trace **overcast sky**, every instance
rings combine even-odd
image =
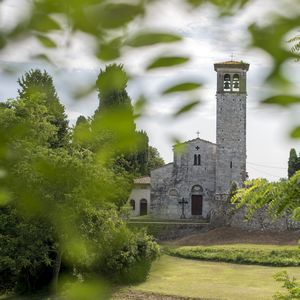
[[[264,23],[272,10],[284,14],[288,7],[289,0],[276,1],[269,0],[263,1],[257,0],[242,13],[232,18],[227,18],[220,21],[215,10],[210,7],[199,10],[189,10],[179,5],[177,0],[164,0],[149,9],[146,20],[142,23],[131,24],[129,30],[134,31],[143,26],[150,29],[166,28],[181,35],[184,40],[177,45],[154,47],[148,49],[129,51],[118,62],[123,63],[128,73],[134,75],[134,79],[129,83],[128,91],[134,102],[142,92],[150,99],[146,115],[138,121],[138,127],[147,131],[152,145],[157,147],[166,162],[172,161],[172,144],[175,137],[183,141],[195,138],[199,129],[201,138],[215,142],[216,120],[216,74],[213,68],[213,63],[228,60],[233,52],[236,60],[243,60],[250,64],[248,75],[247,140],[247,170],[251,178],[260,177],[276,180],[287,175],[287,162],[290,148],[293,147],[300,151],[300,143],[288,138],[288,132],[299,119],[299,109],[293,111],[263,106],[258,102],[265,93],[263,82],[272,64],[270,57],[258,50],[246,50],[250,38],[246,28],[250,22]],[[92,56],[89,47],[89,39],[79,34],[68,49],[63,48],[64,38],[60,39],[62,47],[60,52],[55,55],[55,67],[32,61],[28,56],[40,47],[34,40],[0,54],[1,67],[12,67],[16,69],[14,74],[0,73],[0,101],[16,97],[18,87],[16,80],[25,71],[36,67],[45,69],[52,75],[60,98],[66,108],[71,124],[75,122],[79,115],[91,116],[98,104],[97,94],[95,93],[80,101],[72,101],[71,91],[75,88],[95,80],[102,65]],[[201,99],[201,105],[186,115],[175,119],[171,116],[175,109],[183,105],[189,99],[178,96],[162,97],[158,94],[164,87],[184,79],[196,80],[205,84],[202,90],[193,96]],[[145,72],[145,63],[160,53],[171,54],[186,54],[192,57],[191,61],[183,67],[165,70]],[[21,17],[26,13],[26,0],[5,0],[5,8],[2,12],[0,24],[9,24],[10,20]],[[300,90],[299,64],[292,62],[285,67],[287,73],[294,76],[294,80]]]

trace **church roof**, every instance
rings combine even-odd
[[[212,145],[216,145],[216,143],[213,143],[209,141],[199,138],[195,138],[195,139],[190,140],[180,143],[181,144],[179,145],[186,144],[196,141],[200,141],[211,144]],[[174,146],[173,144],[173,148],[176,147],[176,143]]]
[[[146,177],[142,177],[134,179],[134,184],[151,184],[151,178],[148,176],[144,176]]]
[[[230,60],[232,61],[227,61],[216,63],[214,65],[214,70],[217,71],[217,69],[222,68],[230,67],[231,68],[237,68],[242,69],[248,71],[249,67],[249,64],[245,62],[241,61],[236,61]]]

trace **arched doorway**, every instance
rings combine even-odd
[[[199,185],[195,185],[192,187],[191,194],[191,215],[196,216],[200,216],[202,215],[203,207],[203,188]]]
[[[143,215],[147,215],[147,200],[145,199],[141,199],[140,202],[140,213],[141,217]]]

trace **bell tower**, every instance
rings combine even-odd
[[[216,199],[222,200],[226,199],[232,182],[236,182],[240,187],[246,179],[247,174],[246,171],[246,100],[247,96],[246,89],[246,74],[249,69],[249,64],[243,62],[231,61],[219,63],[214,63],[214,69],[217,73],[217,94],[216,92],[217,108],[216,141],[217,145],[216,170]]]

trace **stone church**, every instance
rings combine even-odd
[[[205,218],[210,216],[212,210],[226,201],[232,182],[236,182],[239,187],[247,177],[246,166],[246,75],[250,64],[236,61],[227,61],[213,64],[217,75],[216,104],[216,143],[204,140],[199,137],[185,142],[181,145],[184,151],[177,151],[177,146],[173,146],[174,161],[151,172],[151,177],[140,178],[135,180],[135,185],[129,199],[132,209],[132,216],[150,214],[157,218],[174,219],[185,218]]]

